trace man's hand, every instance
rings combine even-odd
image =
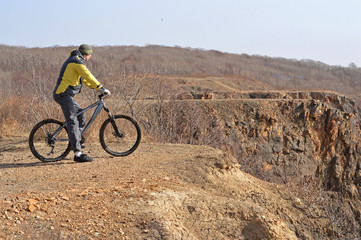
[[[109,90],[104,88],[105,87],[101,87],[98,91],[100,94],[109,95],[110,97],[111,94]]]

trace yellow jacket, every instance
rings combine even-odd
[[[85,65],[85,61],[81,53],[77,49],[71,50],[70,56],[65,62],[62,67],[60,71],[59,77],[54,91],[55,94],[59,94],[64,93],[73,96],[76,94],[80,93],[81,89],[83,83],[89,87],[97,90],[103,86],[99,82],[88,69]]]

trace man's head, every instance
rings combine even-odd
[[[90,58],[92,53],[92,49],[91,46],[90,46],[87,44],[83,44],[79,46],[79,50],[83,56],[86,61],[88,61]]]
[[[90,46],[87,44],[83,44],[79,46],[79,51],[81,52],[83,56],[86,55],[90,55],[92,54],[92,50],[91,46]]]

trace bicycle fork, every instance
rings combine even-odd
[[[124,134],[120,132],[120,131],[117,125],[116,125],[114,116],[110,111],[105,105],[104,103],[103,107],[104,109],[108,114],[109,118],[114,130],[115,136],[121,138],[125,137],[124,136]]]

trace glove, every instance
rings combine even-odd
[[[104,88],[105,87],[101,87],[98,91],[100,94],[109,95],[110,97],[111,94],[109,90]]]

